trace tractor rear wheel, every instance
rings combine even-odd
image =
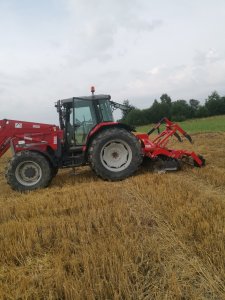
[[[42,155],[38,153],[30,151],[25,151],[17,153],[9,162],[8,167],[6,173],[6,178],[9,185],[15,190],[23,192],[23,191],[34,190],[39,188],[43,188],[49,185],[52,178],[52,173],[50,165],[47,159]]]
[[[122,128],[117,128],[113,128],[107,129],[97,135],[97,136],[93,141],[89,149],[89,160],[91,167],[97,175],[106,180],[115,181],[124,179],[132,175],[138,168],[142,162],[143,158],[141,149],[141,145],[137,138],[130,132]]]

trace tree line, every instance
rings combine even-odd
[[[225,114],[225,96],[220,96],[215,90],[206,99],[204,104],[199,104],[201,102],[195,99],[191,99],[187,102],[186,100],[178,100],[174,101],[166,94],[162,94],[159,100],[155,99],[151,107],[144,109],[139,109],[134,106],[130,104],[129,100],[124,100],[123,104],[128,108],[122,112],[122,117],[121,121],[130,125],[136,125],[134,126],[144,125],[157,122],[165,116],[171,120],[179,122],[187,119],[196,118],[201,118],[210,116],[219,115]]]

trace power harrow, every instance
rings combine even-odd
[[[171,171],[175,171],[180,169],[183,163],[191,165],[197,167],[203,167],[205,164],[205,160],[202,155],[197,155],[194,151],[180,150],[173,149],[166,147],[173,136],[181,143],[183,142],[181,135],[185,138],[193,145],[193,141],[190,135],[185,131],[177,124],[172,122],[166,118],[163,118],[150,130],[146,134],[138,133],[137,136],[141,141],[144,152],[145,161],[146,165],[156,171],[160,172]],[[157,130],[157,134],[151,140],[149,135],[152,135]],[[164,130],[160,132],[161,125],[165,126]]]

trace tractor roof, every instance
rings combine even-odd
[[[70,103],[74,100],[87,100],[91,101],[100,100],[110,100],[111,98],[111,96],[109,95],[90,95],[92,96],[88,96],[74,97],[61,100],[62,105],[63,104]]]

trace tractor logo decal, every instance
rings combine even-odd
[[[15,128],[22,128],[22,126],[23,128],[22,123],[15,123]]]
[[[40,125],[36,124],[35,125],[34,123],[33,128],[40,128]]]

